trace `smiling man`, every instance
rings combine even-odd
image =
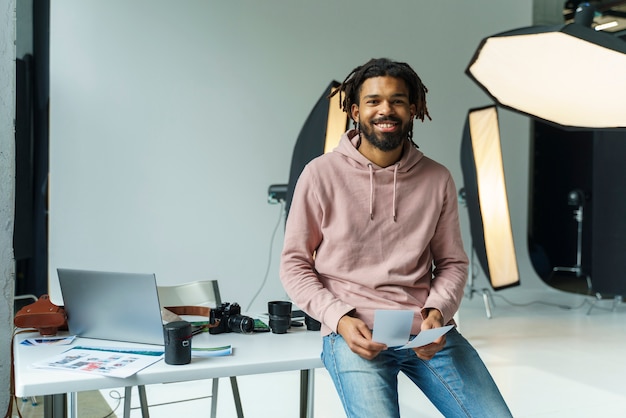
[[[461,238],[455,184],[447,168],[423,155],[413,141],[413,120],[430,118],[426,105],[427,90],[414,70],[406,64],[385,59],[373,59],[352,71],[333,94],[339,94],[342,108],[354,121],[357,127],[345,133],[335,151],[316,158],[305,167],[296,186],[286,226],[280,273],[284,287],[296,305],[320,322],[323,339],[322,359],[333,380],[348,417],[400,417],[396,377],[400,371],[411,379],[446,417],[510,417],[510,412],[490,374],[472,346],[454,329],[431,344],[422,347],[396,350],[372,339],[375,310],[413,310],[412,334],[453,323],[453,317],[460,305],[467,276],[468,261]]]

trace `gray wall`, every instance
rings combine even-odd
[[[219,279],[224,299],[247,306],[261,285],[267,269],[267,282],[251,310],[261,310],[268,299],[285,297],[277,273],[283,226],[279,205],[267,204],[267,186],[287,181],[293,145],[307,115],[330,79],[342,80],[355,67],[370,58],[384,56],[410,63],[430,90],[428,102],[433,121],[415,125],[415,140],[426,154],[450,167],[459,188],[463,185],[458,152],[467,109],[492,103],[485,94],[463,73],[482,37],[532,23],[532,3],[511,0],[435,1],[398,0],[386,1],[281,1],[133,0],[53,0],[51,8],[50,207],[50,276],[52,300],[61,301],[55,270],[59,267],[154,272],[162,285],[201,279]],[[513,227],[523,287],[543,286],[529,264],[526,245],[529,121],[524,117],[500,110],[502,144]],[[469,251],[468,224],[465,211],[461,211],[464,233]],[[272,234],[279,222],[278,231],[272,243]]]

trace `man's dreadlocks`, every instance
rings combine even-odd
[[[417,113],[415,117],[423,122],[425,117],[432,120],[428,112],[426,101],[426,94],[428,90],[423,84],[416,72],[407,64],[402,62],[396,62],[386,58],[380,58],[378,59],[372,59],[366,63],[353,69],[351,73],[347,76],[338,88],[331,92],[329,99],[338,93],[340,106],[344,112],[350,114],[351,110],[352,104],[358,104],[362,83],[369,78],[383,76],[390,76],[404,80],[409,90],[409,103],[415,105]],[[410,130],[408,139],[412,142],[412,130]]]

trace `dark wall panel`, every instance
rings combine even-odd
[[[567,198],[570,191],[578,188],[584,192],[582,247],[582,268],[584,275],[590,275],[593,291],[608,295],[626,295],[626,275],[618,274],[626,268],[626,131],[569,131],[539,122],[534,122],[531,156],[528,245],[532,263],[539,276],[550,285],[554,275],[553,267],[574,267],[577,261],[577,223],[574,212],[577,207],[570,205]]]
[[[593,229],[592,240],[592,281],[594,289],[603,293],[626,296],[626,132],[600,132],[595,134],[593,160],[594,171],[593,176],[593,202],[594,212],[592,220]]]

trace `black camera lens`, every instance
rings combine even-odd
[[[241,333],[245,334],[252,333],[254,329],[254,319],[250,317],[242,315],[236,315],[228,317],[228,328],[233,332]]]
[[[270,315],[269,324],[270,328],[273,333],[279,334],[283,334],[287,332],[291,325],[291,316],[274,316]]]
[[[288,301],[268,301],[269,325],[271,331],[276,334],[285,334],[291,325],[291,321],[292,303]]]

